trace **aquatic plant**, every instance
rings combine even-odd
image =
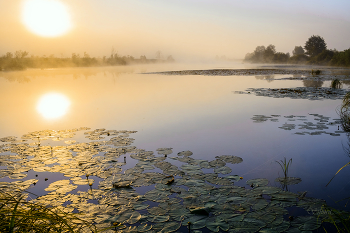
[[[330,87],[334,89],[340,89],[342,86],[342,82],[338,79],[333,79],[331,83],[331,86]]]
[[[26,201],[27,195],[20,192],[12,192],[0,190],[0,231],[9,233],[16,232],[72,232],[70,233],[81,232],[84,230],[89,230],[96,233],[96,228],[86,221],[79,218],[77,214],[69,214],[62,211],[57,208],[51,207],[51,208],[36,204]]]
[[[23,197],[21,204],[12,203],[12,209],[27,211],[26,205],[37,207],[51,206],[43,210],[49,214],[53,213],[65,219],[64,223],[52,223],[52,227],[68,224],[76,232],[86,229],[85,223],[97,230],[112,229],[117,231],[123,228],[122,232],[168,232],[205,229],[214,232],[224,231],[251,232],[285,232],[312,231],[321,227],[325,216],[295,216],[293,222],[283,217],[289,213],[286,208],[296,206],[308,211],[326,205],[325,201],[283,190],[278,187],[268,186],[269,180],[259,178],[247,180],[245,185],[251,187],[243,187],[235,185],[244,178],[233,174],[231,167],[244,161],[241,157],[230,155],[217,155],[213,161],[193,158],[191,151],[183,151],[171,156],[164,157],[172,153],[171,148],[158,148],[157,155],[152,151],[147,151],[131,146],[132,140],[128,135],[136,131],[122,131],[99,129],[85,132],[88,142],[78,143],[67,143],[63,146],[39,146],[35,143],[38,137],[42,140],[71,140],[76,131],[89,129],[81,129],[53,131],[38,131],[26,134],[19,140],[15,137],[0,138],[0,163],[8,167],[0,172],[0,177],[8,177],[12,179],[22,179],[26,177],[26,171],[43,172],[59,172],[67,178],[53,182],[44,190],[50,192],[27,203]],[[0,191],[16,186],[23,191],[32,187],[34,183],[43,182],[36,179],[0,182]],[[128,161],[136,162],[135,166],[122,171],[124,164],[121,159],[128,155]],[[287,177],[291,162],[286,160],[279,162]],[[97,187],[92,183],[95,176],[100,180]],[[146,186],[146,192],[141,195],[138,188]],[[87,191],[71,192],[79,186]],[[112,136],[105,141],[101,141],[105,135]],[[214,171],[205,173],[203,169],[211,169]],[[292,178],[288,181],[296,183],[297,179]],[[74,210],[81,214],[70,214]],[[7,211],[11,223],[11,212]],[[50,220],[44,219],[46,226]],[[157,168],[157,172],[148,171]],[[15,220],[15,225],[22,223]],[[27,219],[21,216],[18,220]],[[67,229],[62,232],[71,232]]]
[[[292,157],[287,163],[286,158],[283,159],[285,160],[276,161],[281,167],[284,174],[284,176],[285,180],[288,176],[289,167],[292,163]]]
[[[321,70],[312,70],[311,73],[313,75],[320,75],[321,74]]]
[[[350,216],[347,212],[328,207],[329,206],[323,206],[319,211],[321,215],[325,215],[326,213],[327,218],[325,218],[325,222],[328,222],[334,225],[337,232],[340,233],[345,232],[349,233],[350,231]],[[328,231],[323,227],[326,232]]]

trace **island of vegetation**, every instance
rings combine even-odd
[[[14,53],[8,52],[4,55],[0,57],[0,71],[24,70],[28,68],[34,68],[45,69],[49,68],[70,67],[110,66],[133,64],[161,63],[168,62],[175,62],[174,58],[170,55],[164,58],[161,52],[157,51],[154,59],[148,59],[145,55],[141,55],[139,59],[129,55],[125,56],[120,56],[113,48],[110,56],[96,57],[91,57],[88,53],[84,52],[83,56],[80,56],[80,54],[72,53],[71,57],[56,57],[55,55],[45,56],[37,56],[31,55],[26,51],[19,50]]]
[[[350,67],[350,48],[346,50],[342,51],[338,51],[335,49],[328,49],[325,40],[321,36],[317,35],[313,35],[306,41],[304,47],[300,46],[296,46],[292,52],[292,57],[289,53],[277,52],[275,46],[271,44],[267,47],[263,46],[257,46],[254,52],[246,54],[244,61],[246,62],[259,63],[283,63],[296,64],[319,65]]]

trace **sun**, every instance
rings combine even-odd
[[[72,25],[70,16],[69,12],[67,8],[61,1],[57,0],[25,0],[23,4],[22,15],[22,20],[26,27],[32,32],[38,35],[45,37],[55,37],[60,36],[66,33],[71,29]]]
[[[69,99],[65,96],[61,94],[57,93],[48,93],[41,97],[37,105],[37,109],[40,114],[42,114],[43,117],[47,119],[53,119],[58,118],[66,114],[70,105],[70,103]]]

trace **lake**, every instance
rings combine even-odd
[[[0,138],[14,136],[20,139],[22,135],[35,131],[75,129],[88,126],[91,130],[80,129],[72,139],[59,140],[43,140],[32,138],[27,142],[35,146],[65,146],[81,142],[99,141],[92,137],[90,141],[84,133],[96,129],[138,131],[129,133],[134,140],[131,145],[146,151],[153,151],[156,156],[164,156],[158,148],[171,148],[172,153],[167,155],[166,161],[181,167],[185,162],[170,158],[183,151],[192,151],[192,159],[214,161],[216,156],[229,155],[242,158],[242,162],[236,164],[226,163],[229,173],[218,173],[220,178],[229,175],[237,175],[243,179],[235,180],[234,185],[252,189],[248,179],[266,178],[269,182],[268,186],[279,187],[295,194],[325,200],[330,207],[350,211],[345,201],[339,201],[350,196],[350,168],[343,168],[326,188],[329,181],[340,168],[349,162],[348,145],[348,136],[341,130],[337,110],[342,102],[341,95],[330,98],[315,98],[316,94],[304,95],[315,87],[327,89],[339,70],[324,69],[324,75],[316,76],[309,74],[314,67],[296,67],[231,63],[206,64],[165,64],[88,68],[67,68],[47,70],[31,70],[0,73],[1,107],[1,125]],[[69,178],[57,173],[41,172],[29,170],[25,179],[39,179],[37,185],[28,187],[28,191],[40,195],[50,193],[46,189],[51,182]],[[190,72],[178,74],[165,71],[204,70],[210,69],[226,70],[235,69],[258,69],[259,73],[209,75],[204,73],[200,75]],[[277,161],[293,159],[288,172],[288,177],[301,178],[293,185],[283,185],[275,179],[284,176],[282,169]],[[49,101],[50,110],[38,108],[39,101],[50,93],[56,93],[60,98]],[[127,163],[121,166],[123,172],[137,164],[128,151],[125,155]],[[11,141],[3,141],[1,155],[16,154],[5,150]],[[71,193],[90,190],[88,185],[82,185]],[[288,88],[299,88],[297,92],[285,97]],[[139,194],[144,195],[150,188],[136,187]],[[18,181],[23,179],[10,179],[4,174],[1,181],[6,182]],[[301,211],[291,209],[289,215],[303,215]],[[98,181],[102,182],[103,178],[96,178],[92,187],[98,189]],[[205,173],[213,173],[214,167],[202,168]],[[294,73],[279,72],[271,70],[293,70]],[[349,87],[345,81],[342,89],[345,93]],[[59,164],[59,160],[47,165],[49,167]],[[108,140],[113,137],[108,133],[103,136]],[[53,115],[46,115],[45,111],[54,112],[58,111]],[[2,163],[1,169],[7,169],[6,164]],[[123,155],[117,161],[123,162]],[[100,150],[98,156],[104,156]],[[161,172],[159,167],[154,171]],[[271,89],[276,90],[271,95]],[[64,140],[77,140],[71,142]]]

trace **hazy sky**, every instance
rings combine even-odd
[[[110,55],[112,47],[121,55],[132,55],[136,57],[144,54],[149,58],[155,57],[155,53],[159,50],[166,56],[171,54],[175,59],[188,58],[195,59],[202,58],[206,59],[224,55],[229,58],[244,58],[245,54],[254,50],[256,46],[274,44],[278,51],[291,53],[295,46],[304,45],[307,39],[313,35],[319,35],[324,38],[329,48],[333,49],[342,50],[350,48],[350,16],[348,12],[350,8],[350,0],[295,0],[291,1],[275,0],[159,0],[45,0],[53,2],[58,1],[63,3],[68,11],[71,22],[71,28],[66,34],[56,37],[43,37],[35,34],[27,29],[23,22],[23,7],[25,2],[30,0],[0,0],[0,55],[18,50],[26,50],[31,55],[43,55],[70,56],[73,52],[81,54],[85,51],[93,56]]]

